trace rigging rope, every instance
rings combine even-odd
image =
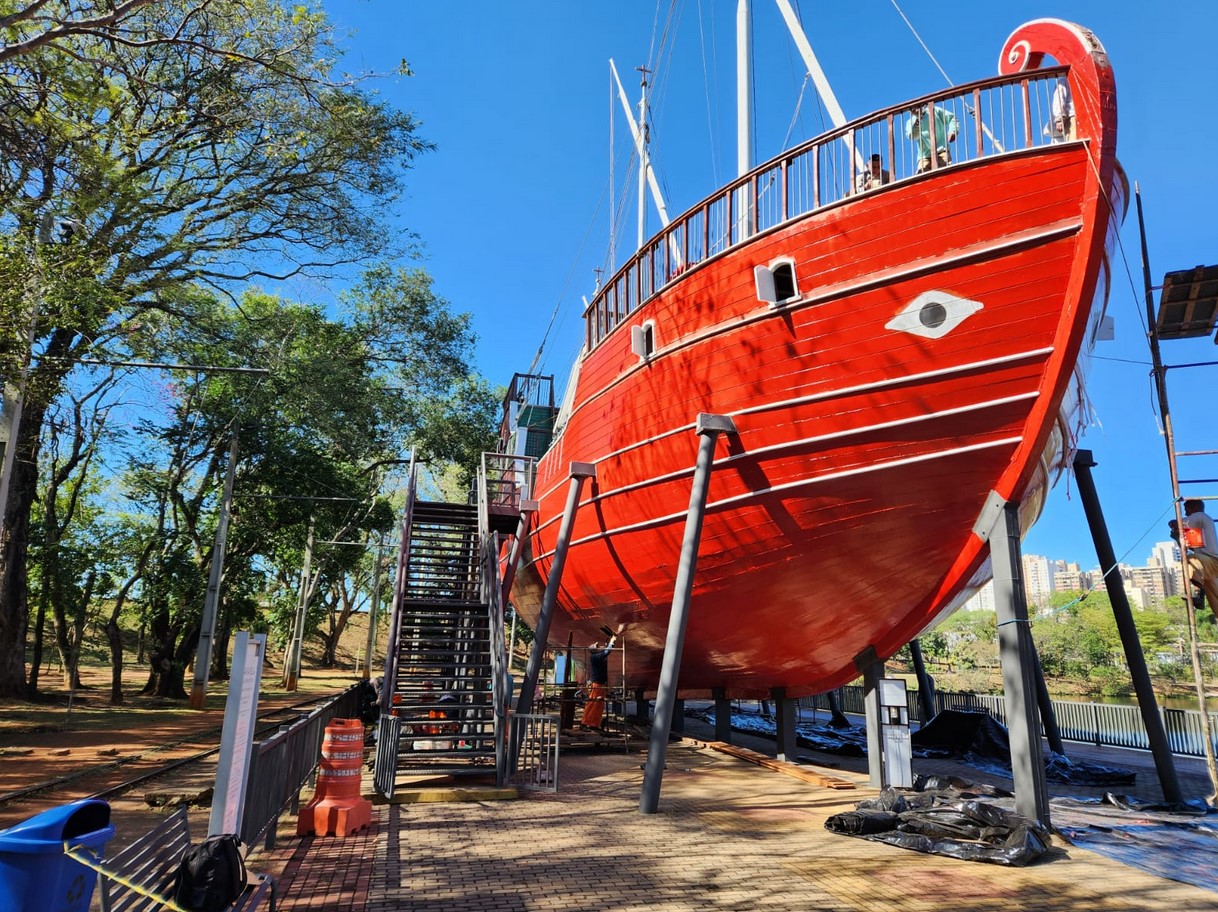
[[[893,6],[909,28],[911,32],[928,56],[934,65],[939,71],[950,87],[956,85],[937,60],[925,42],[895,0],[890,0]]]

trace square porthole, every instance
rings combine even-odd
[[[656,350],[655,331],[654,321],[649,320],[640,325],[631,327],[631,350],[643,361],[649,360]]]
[[[799,293],[793,260],[789,258],[782,258],[772,262],[767,266],[757,265],[754,270],[757,298],[775,307],[798,299]]]

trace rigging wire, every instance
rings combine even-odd
[[[722,182],[720,178],[720,166],[717,153],[715,130],[718,92],[712,90],[714,65],[717,60],[717,47],[715,43],[714,18],[715,3],[710,3],[711,25],[710,38],[712,67],[708,70],[706,50],[706,31],[702,14],[702,2],[697,3],[699,27],[699,44],[703,73],[703,84],[707,115],[708,139],[707,147],[709,151],[713,186],[720,186]]]
[[[939,71],[949,86],[954,86],[955,84],[938,61],[909,19],[897,3],[896,0],[890,0],[894,8],[905,22],[914,36],[934,65]]]

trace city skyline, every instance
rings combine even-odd
[[[1181,561],[1178,543],[1169,540],[1154,543],[1144,565],[1139,566],[1117,560],[1117,567],[1125,584],[1124,588],[1131,607],[1144,609],[1162,607],[1167,598],[1181,594]],[[1055,592],[1079,592],[1106,591],[1105,570],[1097,564],[1085,570],[1078,562],[1025,553],[1022,558],[1024,588],[1029,607],[1044,608]],[[961,611],[995,611],[993,581],[990,581],[963,605]]]

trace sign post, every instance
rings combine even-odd
[[[226,703],[217,773],[208,835],[240,834],[257,716],[257,707],[266,642],[266,634],[252,634],[240,630],[236,636],[229,687]]]

